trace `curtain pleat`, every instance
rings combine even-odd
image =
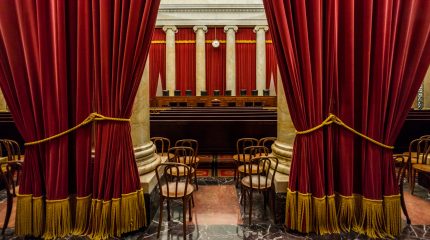
[[[179,28],[176,34],[175,38],[176,42],[175,49],[176,53],[175,55],[176,61],[176,89],[181,91],[183,96],[185,94],[185,90],[191,90],[193,95],[195,95],[196,79],[196,57],[195,38],[195,34],[192,28]]]
[[[256,89],[256,42],[256,34],[254,33],[252,28],[239,28],[236,34],[236,96],[240,95],[240,89],[246,89],[249,96],[252,90]]]
[[[208,28],[208,32],[206,34],[206,68],[206,88],[209,95],[213,95],[213,90],[220,90],[222,94],[225,90],[226,82],[226,49],[225,40],[226,36],[222,28],[216,28],[216,39],[221,42],[219,48],[214,48],[212,45],[212,41],[215,40],[215,28]]]
[[[165,35],[164,31],[160,28],[156,28],[152,39],[153,43],[151,44],[149,56],[149,70],[150,98],[155,98],[158,85],[159,78],[161,78],[162,87],[163,91],[166,87],[166,80],[165,76],[166,72],[166,62],[165,51],[166,47],[165,42]]]

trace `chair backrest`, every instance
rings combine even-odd
[[[416,162],[418,163],[427,164],[427,160],[430,149],[430,138],[419,138],[411,141],[409,147],[408,159],[407,160],[409,166],[412,162],[412,158],[416,158]]]
[[[258,90],[255,89],[251,91],[251,95],[254,96],[258,96]]]
[[[187,89],[186,91],[185,89],[185,95],[188,96],[192,96],[192,90]]]
[[[237,154],[239,155],[243,154],[244,149],[247,147],[253,146],[257,146],[258,144],[258,139],[254,138],[241,138],[237,140],[236,145]]]
[[[400,163],[400,164],[399,168],[395,174],[396,177],[396,181],[398,185],[403,184],[403,179],[404,179],[407,166],[406,163],[407,161],[404,156],[400,155],[393,155],[393,159],[396,166],[396,163]],[[395,172],[395,169],[394,170]]]
[[[198,154],[198,151],[199,145],[197,140],[193,139],[180,139],[175,142],[175,147],[191,147],[194,151],[195,156],[199,155]]]
[[[247,89],[240,89],[240,96],[246,96],[247,94]]]
[[[158,155],[165,156],[167,155],[167,152],[170,147],[170,141],[168,138],[162,137],[152,137],[150,139],[156,147],[156,152]]]
[[[230,90],[225,90],[224,95],[227,96],[231,96],[232,95],[232,91]]]
[[[4,150],[1,148],[3,147],[7,153],[8,161],[21,160],[21,152],[19,144],[16,141],[8,139],[0,139],[0,151]]]
[[[246,159],[245,155],[250,155],[250,157],[251,159],[257,157],[267,156],[269,155],[269,151],[267,147],[263,146],[248,146],[250,147],[245,147],[243,151],[243,155],[244,155],[242,159]]]
[[[187,188],[189,185],[191,177],[191,168],[185,164],[173,162],[167,162],[161,164],[157,166],[155,170],[160,193],[161,193],[164,186],[167,189],[168,197],[175,198],[183,196],[179,194],[180,190],[187,194]],[[179,172],[184,172],[181,175],[175,174]],[[180,189],[180,187],[185,187],[185,189]]]
[[[255,174],[256,173],[260,176],[264,176],[264,178],[254,178],[250,177],[250,185],[252,186],[257,186],[259,190],[260,189],[265,189],[271,186],[274,180],[274,177],[276,173],[278,165],[278,160],[276,157],[262,156],[260,157],[256,157],[251,159],[249,165],[248,163],[245,167],[245,175],[249,175],[253,174],[253,169],[253,168],[257,167],[257,169],[254,173]],[[256,185],[252,182],[254,181],[258,181]],[[273,174],[269,174],[272,172],[271,169],[273,170]]]
[[[162,92],[162,96],[169,96],[169,90],[163,90]]]
[[[190,147],[184,146],[176,146],[178,147],[173,147],[168,150],[168,162],[171,162],[182,163],[193,166],[192,165],[196,164],[196,158],[194,149]]]
[[[260,146],[264,146],[268,148],[270,154],[272,151],[272,147],[271,149],[272,144],[278,139],[275,137],[264,137],[260,139],[259,138],[258,145]]]

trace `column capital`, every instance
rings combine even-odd
[[[179,32],[178,31],[176,26],[170,25],[172,26],[163,26],[163,28],[162,28],[164,32],[168,32],[166,31],[171,30],[175,33]]]
[[[197,33],[197,31],[202,30],[205,34],[208,30],[207,26],[201,25],[197,25],[193,27],[194,32]]]
[[[255,26],[253,30],[254,33],[257,33],[259,31],[263,31],[265,32],[269,30],[268,26],[266,26],[262,25],[264,26]]]
[[[238,28],[239,27],[235,26],[229,25],[231,26],[225,26],[224,29],[225,34],[226,33],[230,30],[234,30],[232,31],[237,32]]]

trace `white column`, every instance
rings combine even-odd
[[[293,147],[295,136],[295,128],[292,122],[288,107],[284,90],[280,74],[278,68],[278,80],[277,84],[278,88],[277,101],[277,140],[272,146],[272,152],[274,156],[278,158],[279,162],[277,173],[275,176],[275,191],[278,193],[282,193],[286,192],[288,186],[290,169],[291,164]]]
[[[176,72],[175,65],[176,67],[175,58],[175,34],[179,30],[177,30],[176,26],[165,26],[164,25],[163,30],[166,34],[166,89],[169,90],[169,95],[173,97],[174,91],[175,89],[176,91]]]
[[[149,97],[149,61],[146,61],[146,63],[144,71],[135,100],[133,107],[133,110],[131,118],[131,133],[134,150],[139,173],[141,175],[150,172],[160,163],[161,159],[155,153],[155,146],[150,140],[150,120]]]
[[[3,93],[2,92],[0,88],[0,111],[8,111],[7,109],[7,105],[5,100],[4,97]]]
[[[266,87],[266,52],[265,33],[268,29],[268,26],[255,26],[254,30],[253,30],[256,34],[256,88],[258,91],[258,95],[261,96],[263,95],[263,91]]]
[[[226,26],[224,27],[224,31],[226,34],[226,90],[231,90],[232,94],[232,96],[236,96],[236,55],[235,51],[236,47],[235,34],[237,32],[238,28],[237,26]]]
[[[429,68],[424,79],[423,84],[424,91],[423,93],[424,105],[424,109],[430,109],[430,68]]]
[[[206,73],[205,68],[206,70],[205,59],[205,51],[206,47],[205,40],[205,34],[207,31],[207,27],[205,26],[194,26],[193,29],[196,34],[196,96],[200,96],[202,90],[206,90]]]

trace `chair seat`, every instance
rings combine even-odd
[[[418,163],[418,159],[421,162],[422,159],[424,154],[420,154],[418,158],[418,153],[416,152],[411,152],[411,163],[413,164]],[[405,157],[409,157],[409,152],[404,152],[403,155]],[[427,158],[427,160],[430,160],[430,155],[428,155]]]
[[[241,181],[243,185],[248,187],[251,188],[251,177],[252,179],[252,188],[259,189],[266,189],[271,187],[271,180],[266,178],[265,176],[255,175],[253,175],[249,176],[243,177]],[[267,181],[267,188],[266,185],[266,179]],[[259,185],[259,181],[260,179],[260,183]]]
[[[179,173],[178,175],[177,170],[176,168],[171,168],[171,172],[168,173],[174,176],[184,176],[185,174],[185,167],[181,166],[178,167]],[[191,174],[195,172],[193,171],[195,171],[193,167],[190,167],[190,172]]]
[[[179,157],[179,162],[184,164],[188,164],[187,165],[191,163],[191,161],[192,157],[190,156],[183,156]],[[199,158],[197,156],[195,159],[195,163],[198,163],[199,162]]]
[[[188,195],[189,195],[194,191],[194,187],[190,184],[186,184],[183,182],[179,182],[177,186],[176,187],[176,182],[170,182],[172,183],[168,183],[168,188],[167,190],[167,186],[165,183],[162,187],[162,195],[166,197],[182,197]],[[187,187],[187,191],[185,194],[185,187]],[[177,191],[177,196],[176,193],[176,189]]]
[[[426,164],[416,164],[412,165],[412,168],[419,170],[419,171],[430,172],[430,165]]]
[[[241,161],[241,162],[245,161],[248,162],[250,160],[251,156],[250,154],[235,154],[234,156],[233,154],[233,159],[236,161]]]
[[[249,164],[245,164],[243,165],[242,165],[238,167],[238,171],[242,173],[245,173],[245,169],[248,174],[249,172]],[[251,170],[252,174],[256,174],[258,170],[258,165],[256,164],[252,164],[251,166]]]

